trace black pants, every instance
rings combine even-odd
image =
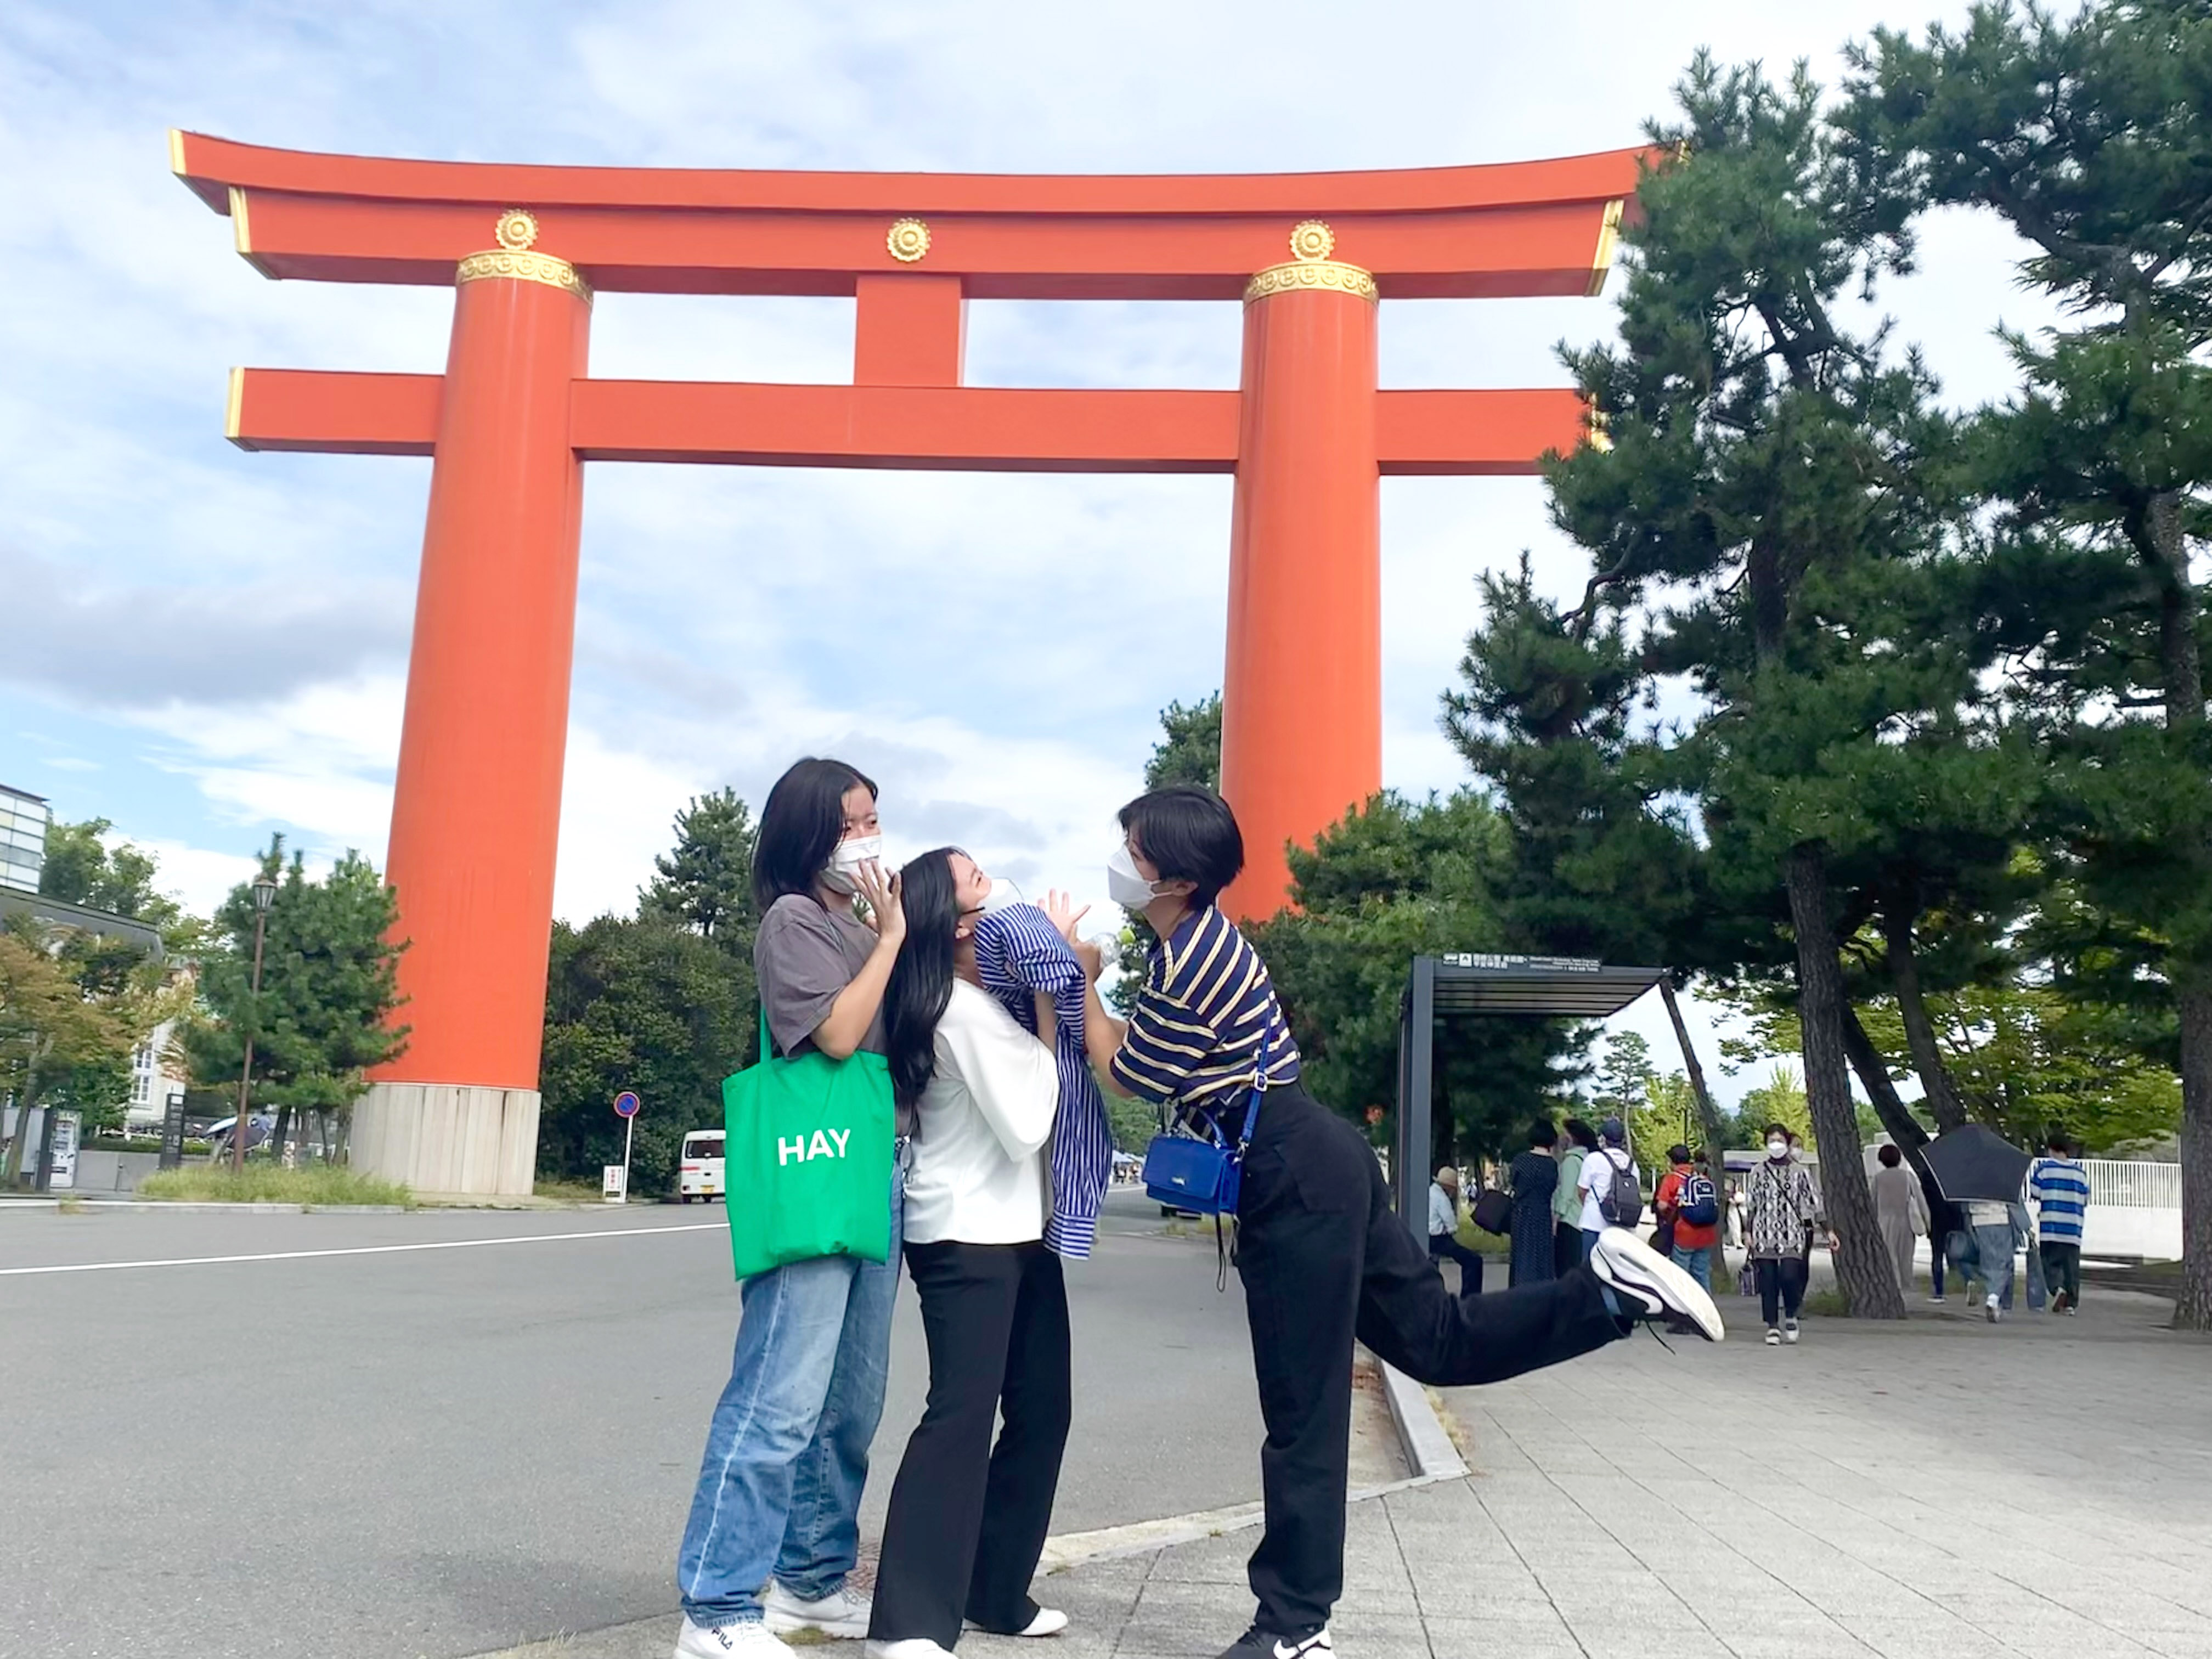
[[[2039,1248],[2046,1287],[2054,1297],[2062,1291],[2067,1296],[2069,1308],[2078,1307],[2081,1298],[2080,1260],[2081,1249],[2079,1243],[2041,1241]]]
[[[1599,1285],[1579,1263],[1565,1278],[1480,1297],[1455,1297],[1404,1221],[1392,1211],[1386,1183],[1373,1153],[1356,1130],[1293,1085],[1267,1092],[1242,1174],[1238,1268],[1244,1288],[1266,1440],[1261,1453],[1266,1531],[1248,1566],[1262,1627],[1279,1634],[1303,1633],[1326,1622],[1342,1589],[1353,1339],[1424,1383],[1450,1387],[1498,1381],[1594,1350],[1623,1334],[1626,1327],[1606,1310]]]
[[[1585,1255],[1583,1235],[1579,1227],[1563,1222],[1555,1222],[1553,1236],[1554,1277],[1563,1277],[1574,1268],[1584,1264]]]
[[[1429,1239],[1429,1253],[1431,1260],[1452,1260],[1459,1264],[1462,1274],[1460,1293],[1463,1295],[1480,1294],[1483,1283],[1484,1257],[1461,1243],[1455,1237],[1446,1234],[1431,1234]]]
[[[1754,1273],[1760,1298],[1763,1320],[1770,1328],[1778,1326],[1778,1299],[1786,1318],[1797,1318],[1808,1281],[1807,1262],[1801,1257],[1779,1258],[1760,1258],[1754,1261]]]
[[[961,1633],[963,1616],[987,1629],[1012,1633],[1026,1626],[1037,1610],[1028,1592],[1048,1531],[1071,1413],[1070,1331],[1060,1258],[1040,1243],[995,1246],[944,1242],[908,1244],[904,1255],[920,1297],[930,1364],[926,1412],[907,1444],[890,1499],[869,1634],[878,1640],[928,1638],[950,1650]],[[1001,1411],[1005,1419],[994,1448],[991,1431]]]

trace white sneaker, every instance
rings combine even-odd
[[[771,1632],[789,1632],[811,1630],[838,1638],[856,1638],[866,1636],[872,1610],[871,1599],[844,1584],[827,1596],[811,1601],[799,1599],[780,1583],[772,1579],[763,1602],[765,1622]]]
[[[1765,1341],[1766,1346],[1781,1346],[1782,1335],[1778,1328],[1770,1326],[1765,1332]]]
[[[1067,1628],[1070,1622],[1069,1616],[1062,1610],[1039,1607],[1027,1626],[1012,1634],[1024,1638],[1046,1638],[1057,1635]],[[981,1631],[985,1628],[969,1620],[964,1622],[964,1628],[970,1631]]]
[[[684,1621],[674,1651],[674,1659],[790,1659],[794,1651],[769,1632],[761,1620],[747,1620],[710,1628],[696,1625],[688,1615]]]
[[[1997,1323],[2001,1316],[2000,1299],[1996,1293],[1992,1292],[1986,1296],[1984,1306],[1985,1317],[1989,1323]]]
[[[869,1640],[865,1648],[866,1659],[955,1659],[953,1652],[926,1637],[889,1640]]]
[[[1794,1345],[1800,1340],[1799,1321],[1793,1318],[1785,1320],[1783,1328],[1784,1342]]]
[[[1654,1250],[1639,1237],[1624,1228],[1610,1227],[1601,1232],[1589,1258],[1589,1267],[1602,1285],[1611,1287],[1630,1316],[1659,1317],[1671,1313],[1689,1321],[1706,1340],[1719,1343],[1724,1335],[1723,1322],[1712,1298],[1688,1273]]]

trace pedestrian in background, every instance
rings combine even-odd
[[[2051,1312],[2075,1314],[2081,1297],[2080,1265],[2082,1233],[2091,1193],[2086,1170],[2078,1158],[2078,1147],[2069,1146],[2063,1136],[2055,1133],[2048,1138],[2046,1153],[2031,1165],[2027,1185],[2036,1206],[2040,1238],[2039,1251],[2045,1282],[2051,1291]]]
[[[1569,1141],[1560,1160],[1558,1185],[1553,1202],[1555,1275],[1562,1275],[1583,1261],[1584,1247],[1581,1220],[1584,1201],[1579,1188],[1583,1163],[1598,1145],[1595,1133],[1585,1121],[1570,1116],[1562,1126]]]
[[[1902,1153],[1897,1145],[1883,1145],[1877,1152],[1881,1166],[1872,1183],[1879,1229],[1893,1261],[1902,1293],[1909,1296],[1911,1291],[1915,1238],[1930,1229],[1929,1209],[1917,1175],[1904,1165]]]
[[[1431,1260],[1455,1261],[1460,1267],[1460,1295],[1480,1295],[1482,1287],[1483,1258],[1459,1241],[1457,1235],[1459,1223],[1458,1203],[1461,1179],[1457,1168],[1448,1164],[1438,1168],[1429,1192],[1428,1243]]]
[[[1680,1143],[1669,1148],[1670,1170],[1662,1179],[1654,1199],[1660,1225],[1671,1231],[1671,1259],[1709,1291],[1712,1282],[1712,1261],[1718,1243],[1720,1214],[1717,1191],[1709,1174],[1694,1163],[1687,1146]]]
[[[1974,1273],[1982,1285],[1984,1310],[1987,1322],[1996,1323],[2013,1304],[2015,1254],[2027,1234],[2024,1207],[2001,1200],[1972,1200],[1963,1205],[1973,1249]]]
[[[1560,1165],[1553,1153],[1559,1136],[1548,1120],[1540,1120],[1530,1128],[1529,1148],[1516,1156],[1509,1168],[1508,1177],[1512,1208],[1509,1285],[1538,1282],[1556,1277],[1553,1204],[1560,1178]]]
[[[1586,1261],[1596,1249],[1599,1239],[1609,1226],[1631,1224],[1616,1219],[1620,1212],[1612,1197],[1617,1187],[1625,1194],[1632,1188],[1639,1196],[1635,1212],[1640,1217],[1640,1175],[1630,1152],[1626,1148],[1626,1128],[1618,1117],[1607,1117],[1598,1129],[1600,1145],[1583,1159],[1578,1187],[1583,1200],[1579,1214],[1583,1256]]]
[[[1800,1334],[1799,1315],[1807,1281],[1810,1235],[1819,1220],[1819,1201],[1808,1170],[1792,1158],[1789,1133],[1780,1123],[1770,1123],[1765,1129],[1765,1159],[1753,1168],[1746,1183],[1749,1261],[1753,1268],[1769,1346],[1797,1342]]]

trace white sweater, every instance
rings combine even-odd
[[[993,997],[963,979],[954,979],[951,1000],[934,1036],[935,1075],[921,1098],[905,1200],[904,1238],[914,1243],[1020,1243],[1042,1238],[1049,1201],[1048,1163],[1042,1151],[1052,1133],[1059,1095],[1054,1052],[1019,1025]]]

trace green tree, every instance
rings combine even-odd
[[[181,907],[172,898],[155,890],[153,884],[159,866],[155,857],[128,842],[109,846],[106,839],[112,827],[109,820],[97,817],[76,823],[57,821],[48,826],[40,890],[43,896],[168,929],[183,921]]]
[[[1214,791],[1219,788],[1222,726],[1222,696],[1218,690],[1189,705],[1173,701],[1159,717],[1164,736],[1155,746],[1143,772],[1147,790],[1178,784],[1195,784]]]
[[[1556,519],[1594,555],[1596,602],[1617,611],[1666,595],[1644,639],[1644,662],[1659,676],[1684,676],[1705,708],[1680,746],[1710,842],[1709,879],[1735,913],[1778,894],[1785,902],[1808,1103],[1838,1237],[1838,1279],[1850,1311],[1900,1318],[1902,1300],[1874,1226],[1849,1082],[1844,1030],[1847,1002],[1838,949],[1860,865],[1883,838],[1865,809],[1887,775],[1884,747],[1929,712],[1974,689],[1972,652],[1922,625],[1929,586],[1957,522],[1953,436],[1917,356],[1890,354],[1882,331],[1857,335],[1845,323],[1847,290],[1863,293],[1899,261],[1898,204],[1862,192],[1802,67],[1783,88],[1751,67],[1723,71],[1701,54],[1679,91],[1680,118],[1650,130],[1667,151],[1688,155],[1644,179],[1622,310],[1622,343],[1568,355],[1581,386],[1607,421],[1611,448],[1583,448],[1550,469]]]
[[[746,804],[729,787],[694,798],[675,817],[676,844],[669,853],[655,857],[655,877],[640,893],[639,914],[682,927],[749,961],[753,933],[759,921],[750,884],[756,833]]]
[[[2047,712],[2058,718],[2074,808],[2066,833],[2083,896],[2148,945],[2145,964],[2171,1000],[2177,1022],[2183,1104],[2184,1267],[2176,1323],[2212,1329],[2212,750],[2204,678],[2205,592],[2197,573],[2212,515],[2212,15],[2198,0],[2087,4],[2071,15],[1978,5],[1960,30],[1931,29],[1922,40],[1884,30],[1856,52],[1848,118],[1856,167],[1894,198],[1977,205],[1997,213],[2035,248],[2021,275],[2064,307],[2074,325],[2010,343],[2025,381],[2020,394],[1978,424],[1978,480],[2010,508],[1991,557],[1992,579],[2024,600],[2008,608]]]
[[[397,897],[372,866],[349,849],[320,880],[310,880],[297,852],[287,862],[281,835],[262,855],[263,872],[278,884],[266,915],[261,994],[251,990],[256,913],[251,884],[235,886],[212,917],[213,945],[201,957],[198,988],[203,1013],[185,1029],[181,1044],[196,1085],[235,1092],[249,1034],[254,1045],[248,1109],[275,1111],[276,1121],[271,1146],[282,1148],[301,1112],[341,1122],[367,1086],[366,1072],[404,1054],[408,1028],[394,1022],[400,1006],[395,974],[401,949],[387,937],[397,922]]]
[[[1303,1053],[1305,1082],[1317,1097],[1352,1118],[1379,1126],[1395,1112],[1401,1006],[1414,956],[1501,948],[1501,921],[1482,873],[1502,854],[1503,830],[1494,810],[1471,791],[1414,803],[1385,791],[1320,836],[1312,848],[1291,851],[1293,907],[1248,930],[1267,966]],[[1440,1024],[1436,1042],[1431,1157],[1481,1158],[1521,1144],[1525,1126],[1574,1075],[1583,1044],[1579,1030],[1561,1022],[1501,1018]]]
[[[1639,1033],[1626,1031],[1610,1034],[1605,1041],[1602,1055],[1596,1067],[1596,1087],[1592,1103],[1601,1110],[1625,1116],[1646,1104],[1656,1073],[1651,1063],[1649,1043]]]
[[[79,1111],[90,1129],[118,1124],[129,1094],[131,1050],[175,1010],[177,998],[165,990],[159,965],[133,946],[82,931],[17,919],[0,931],[0,1095],[20,1107],[44,1106]],[[27,1143],[27,1113],[19,1111],[15,1132],[0,1152],[0,1186],[15,1183],[33,1150]]]
[[[672,1191],[683,1135],[722,1124],[721,1082],[754,1055],[755,991],[749,957],[740,963],[705,936],[656,917],[635,919],[607,915],[579,927],[556,921],[552,935],[540,1080],[541,1109],[537,1169],[545,1176],[596,1180],[602,1165],[622,1162],[624,1127],[611,1109],[616,1094],[631,1089],[641,1097],[633,1148],[633,1191],[650,1195]]]

